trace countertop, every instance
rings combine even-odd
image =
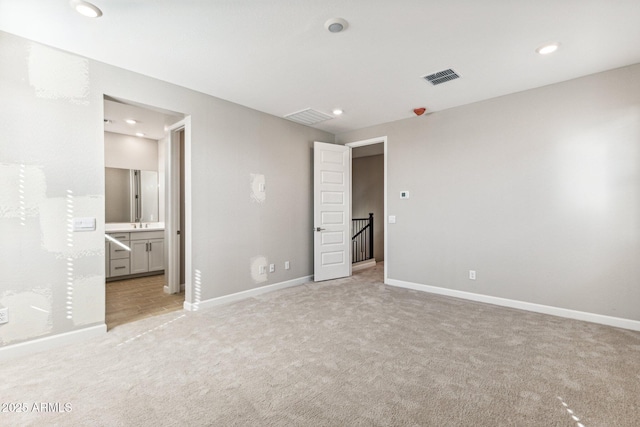
[[[166,225],[162,222],[158,222],[156,223],[142,223],[142,228],[139,227],[139,223],[105,223],[105,233],[130,232],[158,231],[163,231]]]

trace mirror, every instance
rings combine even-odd
[[[140,222],[159,222],[158,191],[158,172],[105,167],[105,218],[107,223]]]

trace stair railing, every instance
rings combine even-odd
[[[356,263],[368,260],[374,258],[374,245],[373,232],[374,230],[373,213],[369,213],[369,218],[352,218],[352,244],[353,248],[352,253],[352,263]]]

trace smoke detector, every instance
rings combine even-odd
[[[329,32],[334,33],[338,33],[348,28],[348,22],[345,20],[341,18],[332,18],[325,22],[325,27]]]

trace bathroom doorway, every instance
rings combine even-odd
[[[185,297],[185,280],[185,234],[176,239],[176,232],[186,231],[185,182],[185,143],[189,127],[183,115],[128,101],[104,96],[105,195],[105,263],[106,279],[105,304],[105,321],[109,329],[125,323],[183,308]],[[177,276],[178,286],[173,285],[172,277]]]

